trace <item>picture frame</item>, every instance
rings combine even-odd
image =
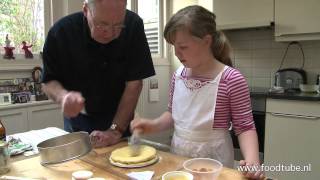
[[[42,88],[41,83],[34,83],[34,87],[35,97],[36,101],[48,100],[48,99],[47,95],[43,92],[41,88]]]
[[[32,73],[32,80],[36,83],[40,83],[42,78],[42,68],[38,66],[37,66],[33,68]]]

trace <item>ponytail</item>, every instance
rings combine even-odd
[[[232,67],[232,63],[230,55],[231,49],[230,43],[229,42],[227,38],[222,31],[216,31],[213,37],[213,42],[211,47],[213,54],[216,59],[222,63],[231,67]]]
[[[216,30],[216,18],[215,14],[209,11],[203,7],[196,5],[192,5],[194,6],[189,6],[179,10],[176,14],[172,16],[168,22],[165,27],[164,34],[165,39],[170,43],[173,44],[175,37],[176,31],[183,29],[187,29],[190,33],[192,35],[199,38],[202,38],[207,35],[212,35],[211,51],[213,55],[217,60],[226,65],[232,66],[232,63],[230,55],[231,47],[229,42],[223,32]]]

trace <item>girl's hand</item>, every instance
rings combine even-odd
[[[153,133],[155,130],[155,125],[154,120],[141,118],[139,117],[135,117],[135,119],[131,121],[130,126],[130,128],[131,132],[135,132],[133,131],[138,130],[139,132],[139,134],[146,134]]]
[[[264,177],[264,172],[263,172],[259,163],[255,163],[244,161],[246,160],[241,160],[239,165],[242,166],[242,170],[243,170],[242,172],[245,176],[246,177],[250,179],[264,179],[265,175]]]

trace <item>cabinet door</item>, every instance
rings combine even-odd
[[[27,113],[26,109],[22,108],[15,108],[17,109],[12,109],[0,110],[0,118],[6,129],[6,134],[9,135],[13,134],[18,133],[24,132],[28,130],[28,124]]]
[[[50,105],[45,105],[29,107],[28,110],[28,114],[29,126],[30,130],[34,130],[41,129],[48,127],[57,127],[63,129],[63,116],[61,112],[61,109],[58,105],[54,104],[48,104]]]
[[[266,175],[272,177],[283,180],[318,179],[318,169],[320,169],[320,158],[319,154],[320,150],[320,142],[319,138],[320,126],[320,117],[304,116],[299,116],[287,114],[273,113],[268,112],[266,116],[265,139],[264,164],[276,169],[277,165],[279,169],[281,165],[287,166],[284,168],[290,168],[297,167],[301,168],[300,173],[298,170],[288,171],[282,170],[266,171]],[[306,170],[308,172],[303,172],[302,170]]]
[[[320,0],[303,0],[305,1],[297,0],[275,0],[275,32],[276,40],[279,41],[305,40],[313,40],[320,39],[320,25],[319,21],[320,17],[320,13],[319,9],[320,5]]]
[[[215,0],[199,0],[198,3],[203,6],[215,13],[217,22],[218,29],[229,29],[248,28],[255,27],[270,26],[270,23],[274,21],[274,0]]]

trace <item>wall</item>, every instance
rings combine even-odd
[[[48,16],[48,15],[50,16],[46,18],[46,22],[47,21],[49,17],[50,24],[48,24],[49,26],[54,24],[56,21],[65,16],[69,14],[71,14],[75,12],[80,11],[82,10],[83,0],[74,0],[70,1],[60,0],[51,0],[49,4],[48,2],[47,8],[52,12],[46,15]]]
[[[271,28],[263,28],[261,29],[251,29],[228,31],[225,32],[230,41],[233,48],[233,54],[234,64],[246,78],[250,87],[265,87],[269,88],[273,84],[274,74],[279,68],[282,58],[288,43],[276,42],[274,40],[274,30]],[[320,41],[303,41],[301,42],[305,56],[305,61],[304,70],[307,72],[308,82],[312,84],[316,82],[316,74],[320,74]],[[289,49],[282,68],[295,67],[300,68],[302,63],[302,56],[298,46],[292,45]]]
[[[158,117],[164,112],[167,110],[168,101],[169,83],[171,78],[170,67],[169,65],[159,65],[155,64],[155,67],[156,75],[147,79],[144,80],[144,86],[142,92],[140,96],[140,100],[139,104],[141,104],[141,109],[138,110],[140,114],[140,116],[147,118],[153,119]],[[172,130],[170,128],[169,130],[161,133],[157,134],[150,135],[145,138],[149,139],[166,144],[169,144],[171,139]],[[159,95],[159,101],[155,102],[153,102],[149,101],[149,84],[151,79],[157,79],[158,81]],[[142,100],[143,102],[140,101]]]
[[[67,10],[69,14],[80,11],[82,11],[83,1],[85,0],[74,0],[70,1],[67,1]]]
[[[167,110],[168,100],[169,84],[169,80],[171,77],[169,70],[170,65],[155,65],[155,67],[156,75],[144,80],[144,87],[142,91],[141,96],[144,96],[143,108],[141,112],[139,113],[142,113],[144,117],[151,118],[155,118],[159,116],[165,111]],[[150,102],[149,98],[149,90],[150,80],[155,78],[158,82],[159,94],[159,101]]]

